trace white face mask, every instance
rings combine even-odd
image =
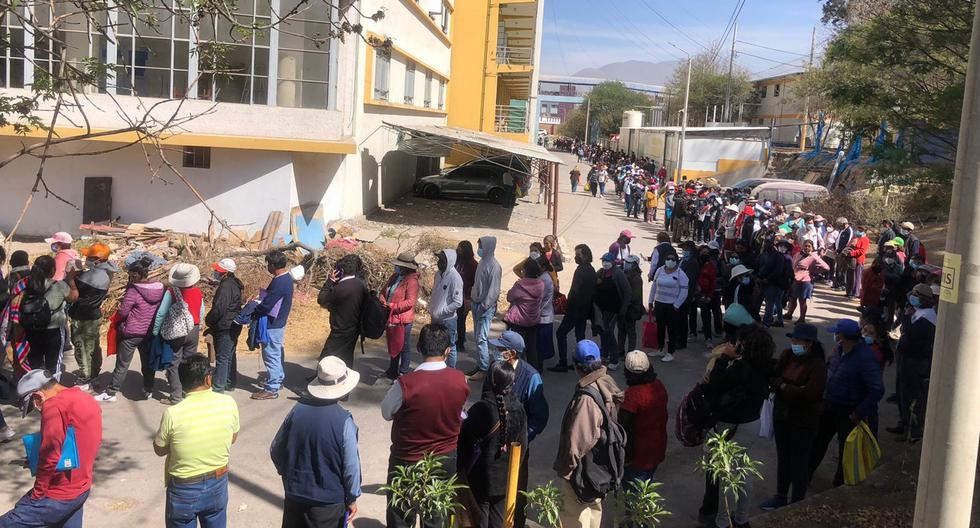
[[[677,261],[673,259],[669,259],[665,261],[665,265],[668,269],[672,269],[676,268],[677,264]]]
[[[784,246],[780,245],[777,249],[779,252],[784,254],[787,253],[788,249]]]
[[[608,270],[612,269],[613,265],[613,263],[611,262],[605,261],[603,262],[602,263],[602,268],[606,270]]]
[[[529,255],[531,259],[537,260],[538,259],[541,257],[541,253],[536,251],[531,251]]]

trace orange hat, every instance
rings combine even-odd
[[[80,253],[85,257],[91,257],[103,260],[107,260],[111,253],[110,247],[102,243],[95,243],[88,247],[80,249]]]

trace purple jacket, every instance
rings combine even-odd
[[[161,302],[165,292],[163,284],[159,282],[152,282],[148,283],[139,283],[128,287],[118,307],[118,313],[121,319],[119,330],[123,338],[140,337],[147,335],[152,327],[157,310]]]
[[[544,281],[539,278],[520,278],[507,293],[507,300],[511,303],[505,317],[505,321],[519,326],[526,327],[536,326],[540,321],[541,312],[545,289]]]

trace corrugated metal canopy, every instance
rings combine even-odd
[[[477,149],[489,149],[500,152],[549,162],[559,163],[563,161],[543,147],[504,138],[488,133],[460,128],[436,125],[423,125],[407,126],[384,122],[384,125],[394,130],[418,137],[437,137],[449,142]]]

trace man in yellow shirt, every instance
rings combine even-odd
[[[646,206],[646,223],[654,223],[657,219],[657,208],[659,199],[654,185],[648,185],[645,192]]]
[[[178,371],[181,383],[187,393],[184,400],[165,410],[154,440],[154,452],[159,456],[166,456],[166,527],[171,528],[196,526],[198,519],[205,528],[226,528],[228,464],[231,445],[235,442],[240,428],[237,404],[230,396],[212,391],[212,372],[207,358],[199,353],[183,359]]]

